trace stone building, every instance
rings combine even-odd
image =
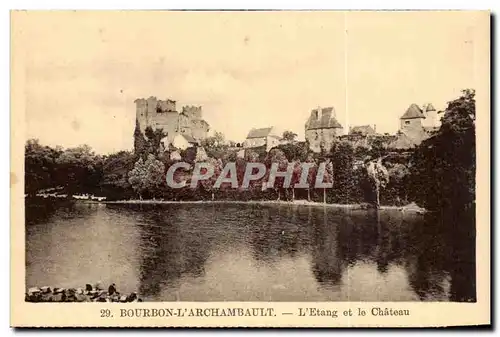
[[[246,150],[248,148],[253,148],[265,146],[267,152],[272,148],[280,144],[281,140],[281,136],[278,133],[274,127],[268,127],[266,128],[260,128],[258,129],[252,128],[249,132],[244,142],[243,141],[243,146]]]
[[[439,122],[438,113],[434,107],[431,103],[429,103],[424,105],[422,110],[425,117],[425,118],[422,122],[423,127],[429,129],[434,129],[438,127],[439,126]]]
[[[373,127],[370,125],[362,125],[360,126],[354,126],[349,128],[349,135],[369,136],[377,135],[376,134],[376,128],[375,124]]]
[[[419,144],[430,136],[432,132],[438,129],[439,127],[438,113],[432,104],[425,104],[421,107],[413,103],[400,118],[400,128],[397,134],[397,140],[390,146],[396,148],[409,148]]]
[[[196,147],[200,145],[200,143],[192,137],[188,135],[182,134],[180,134],[180,133],[176,135],[171,143],[172,147],[173,147],[180,150],[184,150],[190,147]],[[160,145],[164,146],[164,143]]]
[[[322,148],[327,151],[330,150],[336,138],[342,135],[343,128],[337,120],[335,115],[335,111],[333,107],[328,107],[322,108],[313,109],[305,125],[305,137],[309,144],[311,151],[319,153]]]
[[[419,106],[415,104],[411,104],[406,111],[400,118],[400,131],[408,135],[420,133],[423,129],[423,125],[422,120],[426,118],[423,112]]]
[[[165,148],[172,144],[176,135],[183,135],[198,142],[206,138],[211,126],[202,118],[202,106],[183,106],[181,113],[176,110],[176,101],[168,99],[166,100],[160,100],[152,96],[146,99],[140,98],[135,100],[136,108],[136,119],[139,130],[144,134],[147,127],[151,127],[153,130],[161,128],[166,135],[162,141]]]

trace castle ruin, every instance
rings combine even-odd
[[[202,118],[202,106],[183,106],[181,112],[178,112],[176,108],[176,101],[170,99],[160,100],[152,96],[146,99],[140,98],[135,100],[136,108],[136,118],[137,126],[143,135],[147,127],[151,127],[153,130],[161,128],[166,135],[162,140],[163,145],[166,149],[172,143],[176,135],[180,134],[198,142],[206,138],[211,126]]]

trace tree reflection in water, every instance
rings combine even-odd
[[[344,269],[342,260],[339,255],[339,242],[338,237],[339,229],[339,225],[326,209],[321,212],[315,212],[320,219],[314,222],[314,229],[313,236],[314,236],[312,252],[312,270],[315,277],[319,284],[323,286],[333,286],[338,285],[341,280],[343,269]]]
[[[86,256],[99,265],[87,270],[86,278],[109,278],[132,287],[138,284],[141,295],[147,300],[171,301],[178,299],[175,293],[185,289],[184,297],[195,299],[210,291],[204,298],[211,300],[252,297],[285,300],[289,298],[308,301],[312,295],[315,300],[348,300],[350,294],[362,300],[371,296],[368,289],[382,289],[384,294],[377,298],[383,301],[413,300],[434,301],[476,301],[474,212],[445,215],[421,215],[393,210],[346,210],[327,207],[292,205],[208,204],[172,204],[168,205],[124,205],[96,207],[75,207],[71,206],[28,208],[29,219],[38,218],[38,222],[30,222],[27,226],[27,256],[37,256],[33,263],[49,265],[79,277],[79,266],[72,264],[67,255],[54,255],[52,247],[62,247],[55,241],[60,237],[72,237],[65,232],[79,228],[91,218],[96,228],[108,228],[97,241],[123,266],[109,266],[108,260],[100,258],[104,248],[96,244],[95,232],[80,229],[79,238],[87,247]],[[26,265],[30,284],[47,279],[47,274],[40,265]],[[348,277],[350,271],[358,273],[356,277],[366,278],[350,288],[348,282],[359,281]],[[233,287],[229,293],[219,288],[220,282],[229,282]],[[65,282],[65,275],[52,274],[54,282]],[[59,237],[51,237],[51,224],[57,225]],[[283,274],[296,279],[284,282]],[[101,275],[103,270],[110,270],[109,275]],[[37,216],[40,211],[46,216]],[[262,296],[253,296],[260,292]]]
[[[252,208],[261,215],[251,221],[250,239],[249,242],[252,248],[252,255],[254,259],[264,264],[271,265],[279,261],[282,257],[295,258],[298,253],[306,251],[310,243],[309,234],[312,222],[308,222],[306,214],[303,209],[296,206],[263,207],[258,205]]]
[[[178,281],[183,276],[189,276],[195,278],[203,276],[205,271],[204,266],[209,254],[208,243],[195,228],[187,226],[184,221],[179,220],[189,218],[189,210],[180,208],[175,212],[170,212],[160,207],[152,206],[143,219],[144,224],[140,226],[142,241],[142,253],[143,259],[141,266],[140,292],[146,296],[156,297],[164,288],[173,289],[178,288]],[[211,214],[206,212],[205,216],[209,219]]]

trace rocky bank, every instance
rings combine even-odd
[[[99,283],[95,285],[86,284],[85,288],[67,288],[49,287],[49,286],[29,288],[25,295],[25,301],[28,302],[118,302],[122,303],[131,302],[142,302],[142,299],[138,298],[137,293],[135,292],[128,294],[122,294],[118,292],[114,283],[109,286],[106,291]]]

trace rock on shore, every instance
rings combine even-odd
[[[25,295],[25,301],[28,302],[118,302],[122,303],[131,302],[142,302],[142,299],[138,298],[136,291],[130,294],[121,294],[117,291],[115,283],[113,283],[105,290],[98,284],[94,286],[88,284],[83,288],[52,288],[48,286],[29,288]]]

